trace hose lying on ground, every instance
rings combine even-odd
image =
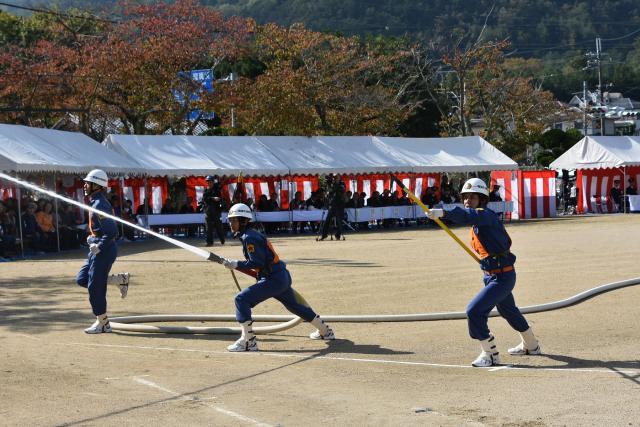
[[[185,326],[156,326],[144,325],[140,323],[196,321],[208,322],[227,321],[235,321],[235,315],[152,315],[117,317],[111,318],[112,329],[119,331],[134,332],[160,333],[201,334],[233,334],[242,332],[239,327],[207,327]],[[336,323],[344,322],[353,323],[398,322],[431,321],[466,319],[466,312],[444,312],[438,313],[387,315],[327,315],[322,317],[325,321]],[[640,285],[640,277],[638,278],[610,283],[593,288],[563,300],[542,304],[524,307],[520,309],[523,314],[545,312],[573,306],[601,294],[625,287]],[[301,318],[291,315],[254,315],[253,320],[257,322],[283,322],[271,326],[255,327],[254,332],[258,334],[266,334],[284,331],[293,327],[302,322]],[[490,317],[499,316],[498,311],[494,310],[490,313]]]

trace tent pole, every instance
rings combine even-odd
[[[622,184],[623,192],[623,196],[622,200],[623,206],[623,213],[627,213],[626,207],[627,203],[626,189],[627,177],[627,173],[626,166],[624,166],[623,169],[623,180]]]
[[[60,226],[58,207],[58,199],[54,197],[54,209],[56,221],[56,227],[55,225],[56,233],[57,252],[60,252],[60,243],[59,224]],[[57,193],[57,177],[56,172],[54,172],[53,191]]]
[[[120,186],[119,190],[120,202],[120,217],[124,216],[123,215],[124,203],[123,195],[124,189],[124,177],[120,175]],[[119,223],[120,227],[120,237],[124,237],[124,225],[121,223]]]
[[[19,227],[20,241],[21,251],[21,255],[23,259],[25,258],[24,249],[24,240],[22,223],[21,202],[21,193],[20,186],[17,184],[16,189],[17,206],[18,212],[18,216],[17,220]],[[16,177],[17,179],[17,172]]]
[[[292,196],[293,198],[292,192],[293,186],[291,180],[291,175],[289,174],[290,175],[286,175],[288,188],[288,199],[289,221],[289,225],[292,232],[294,231],[293,215],[293,211],[291,208]],[[282,184],[282,179],[281,182]]]

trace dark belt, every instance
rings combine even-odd
[[[491,275],[503,273],[515,270],[513,266],[506,266],[506,267],[498,269],[488,270],[484,270],[482,271],[486,274],[484,275]]]

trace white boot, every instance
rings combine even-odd
[[[538,341],[533,333],[531,327],[525,331],[520,333],[522,341],[519,345],[513,348],[509,348],[508,351],[509,354],[518,356],[527,355],[541,355],[541,350]]]
[[[332,329],[321,319],[318,314],[310,323],[318,329],[309,335],[310,338],[316,340],[335,340],[335,335]]]
[[[108,277],[108,284],[118,284],[122,300],[127,297],[129,282],[130,277],[130,273],[127,272],[123,273],[113,274]]]
[[[107,314],[105,312],[104,314],[97,316],[95,321],[92,326],[84,330],[85,333],[90,334],[110,333],[112,331]]]
[[[252,329],[253,321],[248,321],[240,324],[242,328],[242,334],[240,338],[233,344],[228,346],[227,350],[231,352],[258,351],[258,345],[257,347],[256,337]]]
[[[472,366],[477,367],[488,367],[498,365],[500,364],[499,351],[498,353],[497,349],[494,336],[490,335],[488,339],[479,341],[482,349],[481,354],[472,362]]]

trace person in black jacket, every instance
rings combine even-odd
[[[329,209],[323,225],[321,237],[317,240],[322,241],[328,236],[330,223],[335,217],[336,229],[335,236],[337,240],[340,240],[342,236],[342,222],[344,217],[346,201],[345,196],[346,192],[346,188],[344,183],[339,176],[335,176],[329,175],[327,181],[328,187],[330,188],[329,203]]]
[[[222,188],[217,176],[207,176],[206,179],[208,186],[208,188],[204,190],[201,205],[201,210],[205,213],[206,235],[206,246],[213,246],[213,230],[215,229],[221,244],[225,245],[225,237],[222,225],[221,216],[224,205],[224,201],[222,197]]]

